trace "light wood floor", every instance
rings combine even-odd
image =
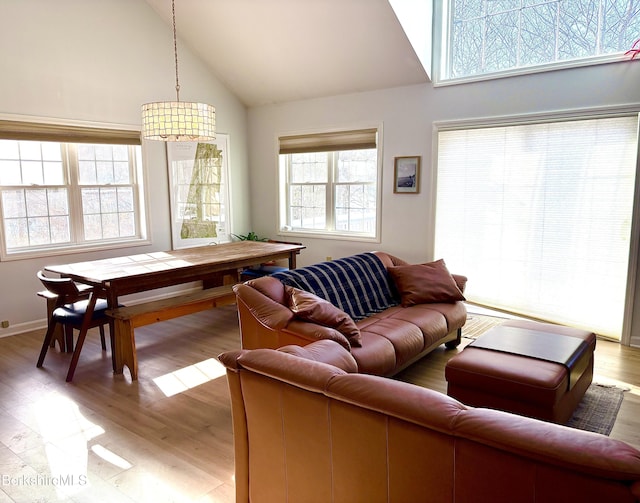
[[[225,376],[215,377],[219,369],[214,358],[221,352],[239,347],[237,316],[233,305],[137,329],[136,334],[139,363],[139,380],[132,383],[126,368],[124,376],[112,376],[110,356],[100,350],[97,333],[89,336],[72,384],[64,382],[70,356],[50,349],[42,369],[36,369],[35,364],[43,336],[43,330],[0,339],[0,503],[60,501],[83,502],[234,502],[232,432],[229,400]],[[596,352],[596,381],[615,383],[629,388],[611,436],[626,441],[640,448],[640,366],[640,350],[623,347],[607,341],[599,341]],[[444,365],[456,352],[439,349],[401,374],[399,378],[445,392]]]

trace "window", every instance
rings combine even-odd
[[[280,137],[281,206],[280,231],[286,233],[308,233],[357,238],[370,239],[378,237],[379,208],[379,168],[376,129],[345,131],[307,135]]]
[[[549,321],[588,329],[605,336],[620,338],[623,330],[631,240],[638,142],[638,117],[637,113],[629,116],[569,119],[506,125],[470,124],[466,127],[441,125],[438,130],[435,256],[444,258],[450,270],[461,271],[470,278],[465,295],[471,302]]]
[[[129,132],[129,138],[118,137],[122,132],[104,133],[80,128],[74,137],[73,128],[60,135],[56,126],[0,121],[0,214],[2,218],[2,258],[43,255],[68,249],[76,250],[139,240],[147,233],[143,225],[141,205],[143,200],[140,180],[141,158],[139,132]],[[84,142],[55,141],[69,136]]]
[[[436,30],[440,41],[438,55],[439,64],[435,69],[437,82],[505,72],[515,69],[532,69],[575,60],[586,58],[591,61],[605,55],[621,54],[630,49],[640,34],[640,2],[633,0],[450,0],[435,3]]]

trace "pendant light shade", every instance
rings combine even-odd
[[[190,102],[181,102],[179,96],[180,87],[179,83],[176,24],[175,15],[175,2],[172,0],[172,15],[174,50],[176,85],[176,101],[171,101],[147,103],[142,106],[142,135],[144,139],[166,141],[207,141],[215,139],[215,108],[209,104]]]
[[[144,104],[142,108],[142,121],[143,127],[142,134],[145,139],[167,141],[206,141],[215,139],[215,107],[202,103],[172,101],[170,102],[155,102]]]

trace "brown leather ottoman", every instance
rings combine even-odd
[[[573,367],[538,358],[477,347],[469,346],[448,361],[444,374],[448,384],[447,394],[468,405],[498,409],[562,424],[569,420],[590,384],[593,376],[593,357],[596,341],[595,333],[563,326],[524,320],[509,320],[498,327],[506,327],[534,331],[551,338],[552,333],[580,339],[580,349],[576,350]]]

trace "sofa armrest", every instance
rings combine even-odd
[[[460,291],[464,293],[465,287],[466,289],[467,278],[466,276],[457,274],[451,274],[451,275],[454,279]]]
[[[409,263],[397,257],[385,252],[379,251],[372,252],[382,261],[383,265],[387,268],[394,266],[410,265]]]
[[[238,357],[243,354],[246,350],[237,350],[233,351],[229,351],[218,355],[218,360],[229,370],[235,372],[239,371],[239,365],[237,361]]]
[[[250,286],[243,284],[238,284],[233,287],[238,302],[242,302],[251,313],[252,316],[262,324],[270,328],[277,330],[285,327],[294,316],[291,310],[287,307],[273,300],[256,289]]]
[[[298,338],[303,346],[312,342],[322,340],[331,340],[337,343],[347,351],[351,351],[351,346],[347,338],[341,333],[335,329],[309,322],[293,319],[282,331],[283,333],[293,337]]]
[[[290,345],[279,348],[278,350],[293,355],[310,360],[332,365],[341,369],[349,373],[358,373],[358,367],[357,363],[353,356],[339,344],[331,340],[327,339],[314,342],[303,347],[295,345]]]

